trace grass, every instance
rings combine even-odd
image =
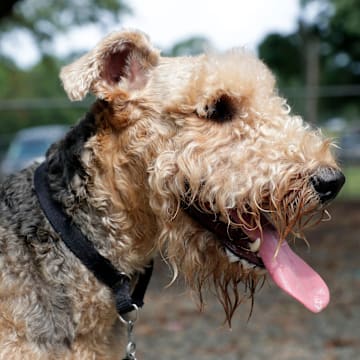
[[[345,199],[359,199],[360,197],[360,166],[346,166],[342,169],[346,177],[346,182],[343,188],[340,193],[339,197]]]

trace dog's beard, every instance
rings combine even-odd
[[[264,274],[261,264],[251,260],[257,255],[277,285],[315,313],[321,310],[328,304],[328,289],[320,277],[314,271],[292,252],[285,239],[290,236],[305,238],[303,234],[304,228],[321,220],[324,211],[319,204],[319,200],[313,190],[308,184],[308,180],[299,178],[287,192],[280,185],[274,193],[262,194],[262,201],[244,201],[241,208],[225,208],[225,213],[211,213],[215,209],[219,209],[218,204],[206,202],[206,195],[200,191],[194,194],[185,186],[182,190],[190,206],[195,204],[199,211],[209,214],[213,222],[223,222],[228,229],[241,228],[248,240],[240,239],[221,239],[222,235],[216,234],[185,214],[179,199],[183,194],[168,202],[167,215],[169,215],[169,209],[173,209],[172,218],[167,220],[162,237],[166,257],[174,270],[174,278],[180,272],[184,275],[189,286],[198,292],[201,305],[203,289],[213,289],[223,306],[229,323],[236,308],[246,296],[253,299],[255,290]],[[245,256],[242,251],[228,245],[236,245],[238,249],[251,248],[252,257]],[[283,266],[292,271],[290,275],[279,270]],[[235,199],[230,199],[227,203],[236,203]],[[306,275],[308,280],[301,280]],[[296,290],[296,285],[303,284]]]
[[[161,237],[162,249],[162,254],[165,260],[171,267],[173,271],[173,282],[181,274],[184,278],[187,286],[197,294],[200,308],[204,307],[205,301],[205,293],[208,292],[215,295],[223,306],[227,322],[231,325],[231,320],[234,313],[238,306],[246,299],[250,298],[252,303],[256,288],[263,278],[263,273],[257,273],[251,270],[242,264],[230,262],[223,247],[216,237],[210,232],[206,231],[195,223],[185,214],[178,214],[177,218],[163,230]]]

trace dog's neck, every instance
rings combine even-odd
[[[109,107],[103,101],[98,101],[93,107],[92,111],[72,129],[65,139],[50,150],[47,159],[49,166],[49,175],[53,197],[62,204],[65,211],[102,254],[108,258],[118,269],[128,274],[140,271],[149,263],[155,252],[156,220],[154,216],[149,210],[148,200],[145,196],[147,183],[146,179],[139,176],[140,171],[133,173],[131,167],[126,163],[121,164],[121,158],[125,155],[117,153],[115,158],[113,154],[118,141],[123,141],[106,131],[106,125],[102,121],[104,112],[109,111]],[[117,182],[129,184],[126,193],[119,191]],[[111,163],[111,171],[105,171],[104,162]],[[144,166],[138,162],[137,166]],[[134,208],[138,209],[135,213]]]
[[[101,255],[96,249],[93,243],[87,239],[73,222],[69,216],[65,214],[61,207],[61,204],[53,199],[49,185],[48,176],[48,165],[45,161],[36,170],[34,174],[34,187],[41,207],[48,221],[67,247],[96,278],[110,289],[114,295],[117,312],[121,316],[142,306],[146,290],[151,277],[153,265],[147,266],[143,274],[140,274],[135,288],[133,294],[130,293],[130,283],[131,279],[128,275],[118,271],[109,260]]]

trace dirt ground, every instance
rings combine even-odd
[[[135,328],[137,347],[137,359],[142,360],[182,360],[186,359],[207,360],[263,360],[360,360],[360,202],[336,202],[331,209],[332,221],[322,224],[308,233],[308,239],[311,244],[310,252],[301,241],[296,246],[296,251],[319,272],[328,284],[331,292],[331,303],[321,314],[314,315],[283,293],[269,279],[257,294],[252,318],[248,321],[250,302],[241,305],[234,317],[231,331],[224,323],[224,315],[221,307],[213,297],[208,297],[207,306],[204,312],[200,313],[190,294],[179,284],[165,290],[164,287],[168,280],[166,267],[158,263],[146,298],[146,302]]]

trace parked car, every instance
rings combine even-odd
[[[340,138],[339,149],[339,156],[342,162],[347,163],[360,163],[360,130],[355,130],[345,134]]]
[[[48,126],[42,126],[27,128],[20,131],[16,134],[9,147],[1,164],[0,171],[1,175],[7,175],[22,169],[36,161],[42,162],[45,158],[45,154],[50,145],[60,139],[68,129],[68,127],[60,125],[50,125]]]

